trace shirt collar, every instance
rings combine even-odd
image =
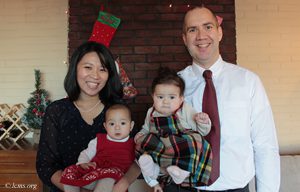
[[[111,138],[107,133],[107,139],[111,141],[118,142],[124,142],[128,141],[129,137],[128,135],[126,138],[119,140],[118,140]]]
[[[213,74],[213,78],[217,77],[220,73],[222,68],[223,62],[223,60],[221,56],[219,56],[218,60],[208,69],[211,70]],[[201,74],[201,78],[203,73],[206,69],[193,62],[192,67],[193,72],[198,76],[200,74]]]

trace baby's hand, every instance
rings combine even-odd
[[[210,120],[208,114],[207,114],[203,112],[199,112],[201,113],[196,113],[194,117],[195,120],[197,124],[209,124]]]
[[[83,169],[87,170],[88,169],[91,167],[94,169],[96,168],[96,163],[94,162],[91,162],[87,163],[83,163],[78,165]]]
[[[160,185],[158,184],[154,186],[154,192],[163,192],[163,191]]]
[[[142,137],[144,134],[140,132],[139,132],[135,135],[134,139],[134,142],[137,143],[138,139]]]

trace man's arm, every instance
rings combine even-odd
[[[253,145],[256,176],[256,180],[257,192],[275,192],[279,191],[280,183],[280,158],[275,125],[271,108],[267,97],[264,89],[259,79],[255,84],[255,88],[253,92],[252,102],[251,119],[252,126],[251,137]]]

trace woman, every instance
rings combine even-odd
[[[89,141],[96,137],[96,133],[105,132],[103,125],[105,112],[109,105],[120,101],[122,97],[122,87],[116,69],[113,57],[109,50],[104,45],[94,42],[86,42],[76,49],[71,58],[67,74],[65,78],[64,85],[68,98],[61,99],[53,102],[47,108],[42,126],[36,165],[38,174],[41,180],[51,188],[51,192],[63,190],[63,185],[59,182],[63,170],[68,166],[76,163],[80,152],[88,146]],[[114,186],[113,191],[116,192],[126,191],[129,186],[136,178],[140,172],[137,165],[133,164],[123,178],[118,181]]]

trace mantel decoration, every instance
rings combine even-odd
[[[34,143],[38,143],[39,139],[40,129],[41,129],[42,121],[46,108],[50,103],[49,95],[47,91],[46,90],[41,88],[41,74],[40,70],[34,70],[35,72],[35,89],[36,90],[31,93],[32,96],[28,99],[27,104],[28,102],[28,106],[24,115],[22,119],[25,124],[30,128],[32,129],[33,133],[33,135]]]

